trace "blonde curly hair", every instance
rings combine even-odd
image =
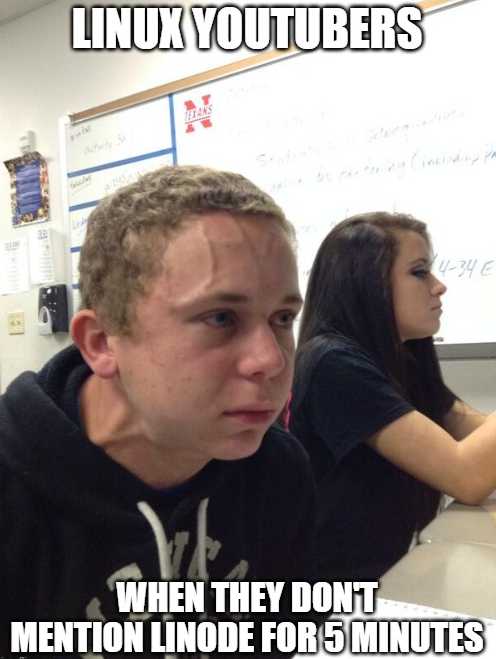
[[[193,217],[214,211],[227,211],[234,216],[247,215],[276,221],[290,238],[294,238],[294,231],[281,209],[271,197],[241,175],[197,166],[166,166],[143,176],[137,181],[120,189],[100,202],[89,216],[86,237],[81,250],[79,266],[80,279],[81,307],[92,309],[97,312],[107,331],[114,334],[129,335],[134,321],[134,301],[145,294],[147,284],[161,273],[161,259],[168,239]]]

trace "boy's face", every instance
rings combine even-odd
[[[136,319],[132,337],[113,336],[108,338],[118,366],[118,383],[129,403],[133,416],[147,439],[176,454],[176,458],[205,464],[211,459],[237,459],[249,456],[257,450],[267,429],[275,420],[288,397],[292,380],[294,360],[293,320],[301,307],[295,258],[287,236],[274,220],[244,216],[235,218],[226,212],[213,212],[192,220],[169,242],[163,256],[163,272],[149,284],[148,294],[136,303]]]

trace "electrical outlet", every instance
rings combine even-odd
[[[25,326],[24,311],[14,311],[12,312],[8,312],[7,318],[8,334],[25,334]]]

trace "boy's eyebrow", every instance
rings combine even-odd
[[[206,298],[206,300],[217,300],[222,302],[239,303],[248,303],[251,299],[247,296],[242,294],[238,294],[229,292],[220,292]],[[293,293],[285,296],[282,300],[283,303],[290,304],[303,304],[303,299],[299,293]]]
[[[202,304],[217,304],[221,303],[234,304],[246,304],[250,302],[250,297],[244,294],[240,294],[227,291],[219,291],[219,292],[199,298],[193,301],[186,303],[186,306],[190,306]],[[292,305],[303,305],[303,299],[299,293],[290,293],[281,300],[281,303]]]

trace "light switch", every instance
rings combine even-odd
[[[12,312],[8,312],[7,318],[8,334],[25,334],[25,326],[24,311],[14,311]]]

